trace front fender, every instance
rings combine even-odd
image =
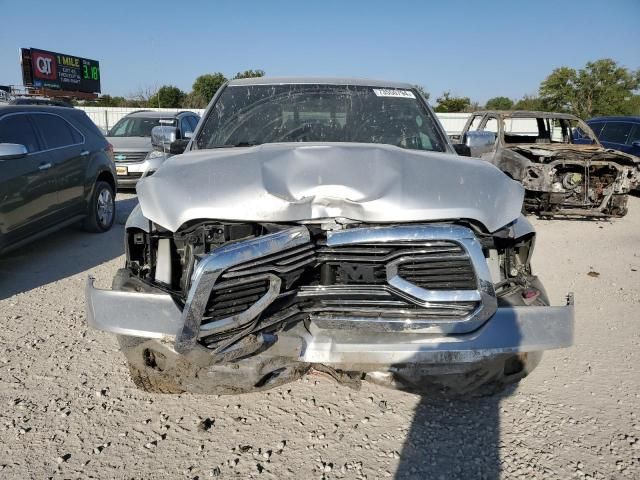
[[[115,165],[110,159],[104,151],[100,150],[100,151],[92,153],[87,160],[87,165],[85,169],[85,179],[84,198],[87,203],[90,201],[96,181],[102,175],[107,174],[111,176],[116,191],[117,189],[117,177]]]
[[[533,164],[527,157],[508,149],[501,148],[495,152],[495,159],[493,163],[501,170],[509,175],[513,180],[522,181],[526,175],[527,168]]]
[[[127,219],[125,226],[125,231],[131,229],[129,228],[134,228],[142,230],[147,233],[150,233],[149,226],[149,221],[143,214],[140,206],[138,203],[134,208]]]

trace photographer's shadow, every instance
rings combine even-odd
[[[450,363],[439,363],[445,374],[435,381],[441,387],[428,388],[429,377],[414,376],[411,384],[421,386],[426,391],[416,409],[400,455],[400,460],[395,479],[479,479],[492,480],[501,478],[500,439],[500,420],[501,400],[514,393],[518,382],[537,366],[543,354],[537,352],[521,353],[527,348],[516,314],[512,312],[492,319],[477,331],[466,346],[462,345],[454,346],[449,352]],[[493,352],[482,360],[475,357],[482,352]],[[440,349],[449,344],[444,343],[434,347]]]
[[[515,387],[510,387],[505,392],[488,397],[461,399],[434,398],[423,396],[415,411],[413,421],[404,444],[395,478],[400,479],[484,479],[491,480],[500,478],[501,469],[500,456],[500,401],[513,391]]]

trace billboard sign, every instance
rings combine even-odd
[[[72,92],[100,93],[100,69],[98,61],[60,53],[30,48],[31,49],[22,48],[21,57],[23,80],[24,86]]]

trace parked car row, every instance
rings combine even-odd
[[[187,111],[173,113],[142,110],[127,115],[118,121],[107,133],[107,139],[113,146],[118,182],[121,187],[135,187],[137,181],[145,175],[152,175],[166,159],[171,156],[172,152],[153,149],[151,142],[151,132],[154,127],[163,125],[175,128],[177,140],[188,142],[192,135],[200,118],[197,114]]]

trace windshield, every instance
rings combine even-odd
[[[362,86],[301,84],[286,85],[265,85],[229,86],[222,93],[209,115],[197,139],[197,145],[200,149],[255,145],[277,142],[352,142],[388,144],[410,149],[446,152],[446,142],[436,125],[432,115],[412,90],[388,89]]]
[[[108,136],[113,137],[151,137],[151,131],[153,127],[161,125],[172,126],[176,127],[176,120],[172,118],[159,118],[137,117],[124,117],[109,131]]]

